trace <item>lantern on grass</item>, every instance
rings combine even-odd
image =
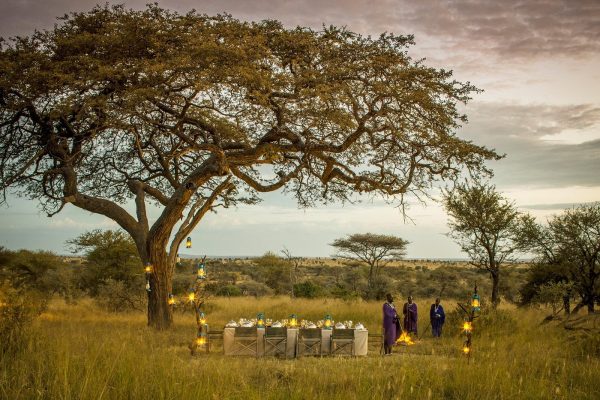
[[[176,302],[174,297],[173,294],[170,293],[168,296],[168,304],[171,305],[175,305]]]
[[[186,244],[186,248],[191,248],[192,246],[192,242],[191,237],[187,237]]]
[[[333,324],[331,315],[327,314],[325,317],[324,324],[324,329],[330,330],[331,329],[332,329]]]
[[[264,328],[265,326],[265,320],[264,313],[261,312],[257,314],[257,322],[256,324],[257,328]]]
[[[297,320],[297,316],[296,314],[292,314],[290,315],[289,326],[293,328],[297,327],[298,323]]]
[[[204,312],[200,312],[199,320],[200,324],[205,325],[207,321],[206,318],[206,317]]]
[[[204,263],[199,263],[197,267],[197,279],[205,279],[206,277],[206,272]]]

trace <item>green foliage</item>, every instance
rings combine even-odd
[[[314,298],[319,297],[323,295],[324,289],[320,286],[310,281],[305,281],[294,285],[294,292],[296,296],[300,298]]]
[[[216,291],[216,295],[221,296],[225,296],[232,297],[240,296],[243,294],[241,288],[237,286],[233,285],[226,285],[221,287]]]
[[[146,293],[138,288],[131,289],[125,282],[108,278],[101,281],[98,286],[94,299],[99,306],[104,309],[111,312],[122,312],[132,310],[142,311],[146,303]]]
[[[144,287],[143,267],[134,242],[126,233],[118,230],[93,230],[67,242],[74,252],[85,252],[87,262],[82,266],[78,276],[80,287],[92,296],[97,296],[105,280],[122,282],[127,291],[140,294]]]
[[[291,292],[291,270],[293,267],[291,263],[285,259],[272,252],[268,252],[254,261],[264,280],[264,283],[272,289],[275,294],[286,294]]]
[[[552,308],[553,315],[557,315],[564,303],[564,296],[570,297],[574,285],[572,283],[560,282],[550,282],[539,286],[537,293],[533,300],[533,303],[547,306]]]

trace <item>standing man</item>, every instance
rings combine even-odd
[[[386,302],[383,306],[383,318],[384,340],[384,355],[391,355],[392,351],[392,347],[400,335],[400,326],[398,318],[395,307],[393,303],[393,298],[391,294],[387,292],[386,297]]]
[[[413,301],[413,297],[409,295],[407,303],[405,303],[403,308],[404,322],[404,328],[407,333],[413,333],[418,336],[417,328],[418,316],[417,305]]]
[[[430,319],[432,330],[432,337],[441,337],[442,331],[442,327],[445,321],[445,315],[444,310],[440,303],[440,298],[436,298],[435,303],[431,305],[430,312]]]

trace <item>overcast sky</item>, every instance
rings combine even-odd
[[[290,28],[300,25],[318,29],[324,25],[346,26],[350,30],[367,35],[377,35],[383,32],[415,35],[416,44],[409,53],[415,58],[425,57],[429,65],[453,70],[457,79],[471,82],[484,91],[465,108],[470,122],[459,131],[459,135],[507,154],[506,158],[491,165],[495,172],[493,183],[523,210],[542,219],[574,204],[600,200],[600,1],[559,0],[495,1],[298,0],[294,1],[260,0],[158,1],[161,6],[184,12],[191,9],[210,14],[226,12],[245,20],[278,19]],[[412,221],[406,221],[397,209],[376,201],[344,207],[334,205],[299,211],[294,201],[272,192],[257,206],[225,210],[205,218],[192,235],[194,247],[187,253],[217,255],[259,255],[269,250],[278,251],[285,246],[295,254],[307,256],[327,256],[332,254],[331,241],[346,234],[366,231],[399,235],[410,241],[408,256],[414,258],[452,258],[463,257],[456,245],[446,237],[446,215],[438,204],[414,205],[407,212]],[[66,254],[65,241],[93,228],[117,228],[111,220],[69,207],[51,219],[38,212],[36,202],[9,198],[9,206],[0,209],[0,246],[50,250]],[[35,29],[49,29],[57,22],[55,18],[71,11],[84,11],[92,8],[97,1],[79,0],[1,0],[0,5],[0,36],[28,35]],[[144,8],[145,1],[119,1],[132,8]]]

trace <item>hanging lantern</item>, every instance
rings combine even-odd
[[[197,267],[197,279],[204,279],[206,278],[206,274],[205,267],[204,263],[199,263]]]
[[[190,302],[194,302],[195,298],[195,292],[193,288],[191,289],[190,290],[190,291],[188,295],[188,299]]]
[[[472,322],[468,321],[464,321],[463,326],[463,331],[467,334],[472,332]]]
[[[297,318],[296,314],[292,314],[290,315],[289,326],[293,328],[294,328],[298,326]]]
[[[470,351],[470,347],[466,344],[464,344],[462,349],[463,353],[464,354],[468,356],[469,355],[471,350]]]
[[[199,318],[199,320],[200,324],[205,325],[207,321],[205,315],[205,313],[203,312],[201,312]]]
[[[207,336],[205,332],[203,331],[201,331],[197,333],[196,344],[200,346],[207,344]]]
[[[150,274],[152,271],[152,267],[151,263],[146,263],[144,270],[146,274]]]
[[[187,237],[186,244],[186,248],[191,248],[192,246],[192,242],[191,237]]]
[[[151,291],[150,282],[148,279],[146,282],[146,287],[145,287],[147,292],[150,292]]]
[[[257,328],[264,328],[265,326],[265,320],[264,313],[261,312],[257,314],[257,322],[256,324]]]
[[[330,330],[331,328],[332,330],[333,323],[331,315],[327,314],[325,317],[324,324],[324,329]]]
[[[173,294],[170,293],[168,296],[168,304],[171,305],[175,305],[176,301],[173,295]]]
[[[475,285],[474,290],[471,301],[472,311],[478,312],[479,310],[480,312],[480,297],[477,292],[477,285]]]
[[[181,258],[179,254],[177,254],[176,259],[176,263],[179,264],[181,263]]]

